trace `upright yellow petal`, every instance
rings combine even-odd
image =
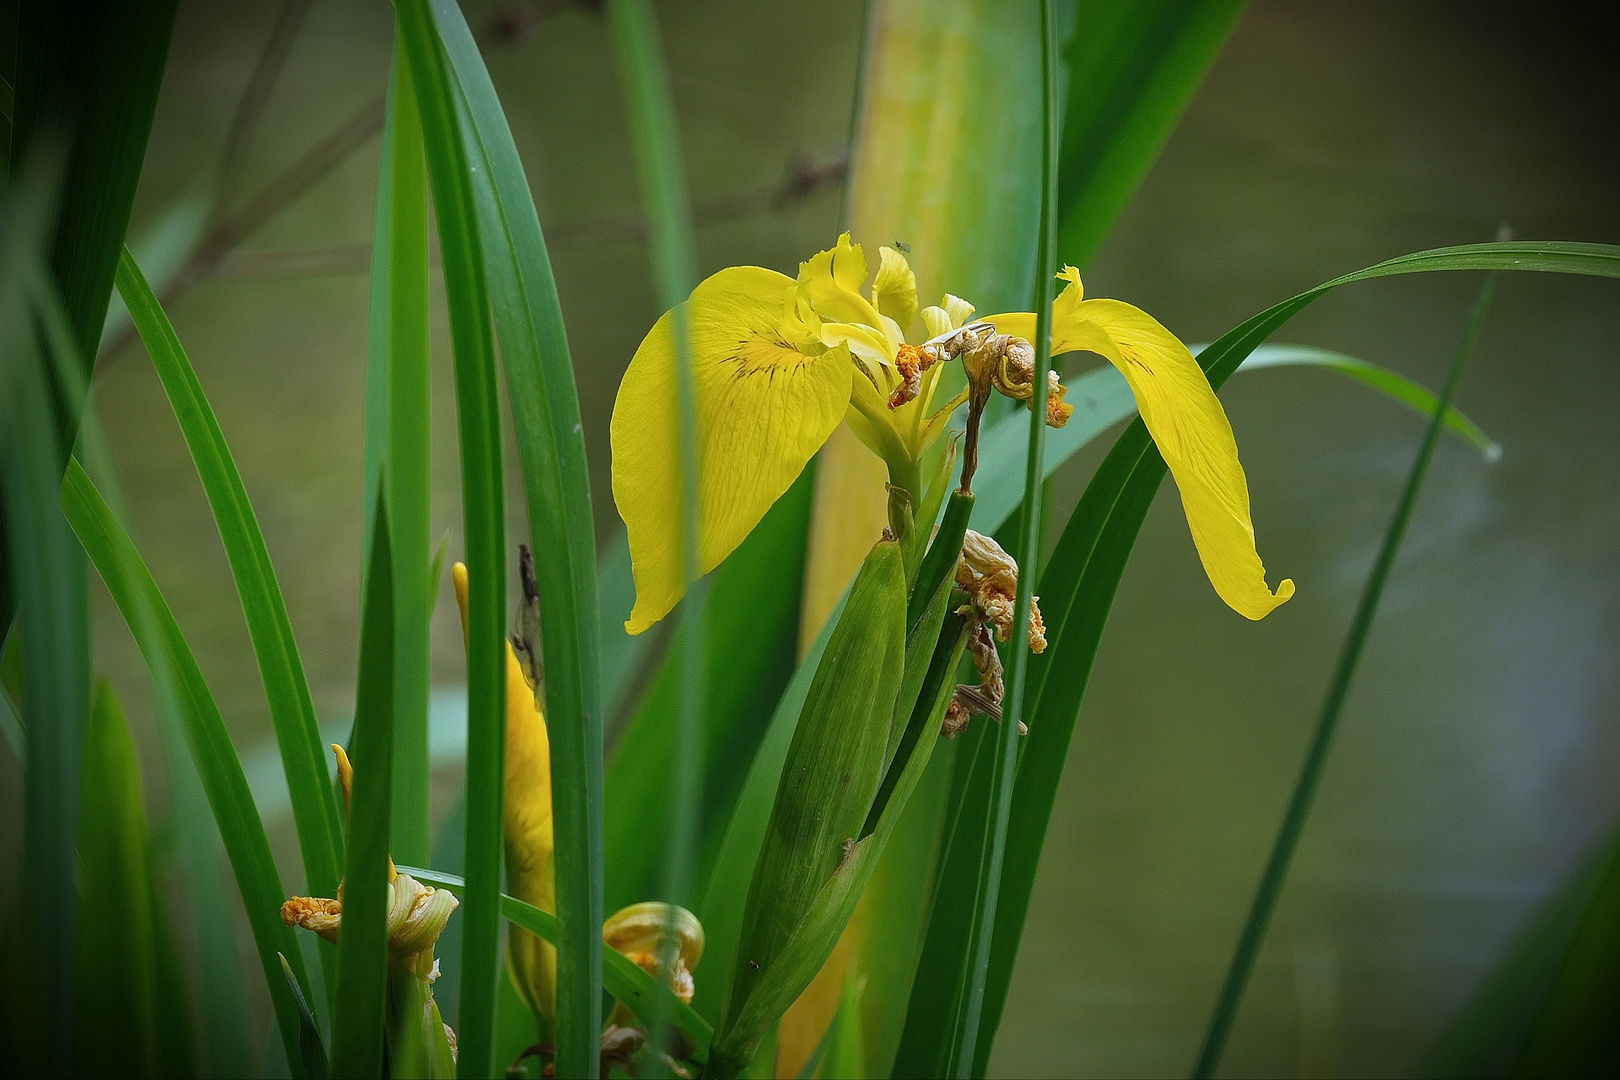
[[[801,264],[797,284],[800,295],[806,298],[817,313],[829,321],[864,324],[876,327],[881,325],[879,312],[860,292],[867,276],[867,264],[862,247],[851,243],[850,233],[840,235],[834,247],[820,252]]]
[[[880,249],[880,266],[873,284],[873,300],[880,313],[892,319],[902,332],[908,329],[918,309],[916,277],[905,257],[894,248],[884,247]]]
[[[506,739],[504,800],[505,860],[507,891],[516,898],[547,911],[555,911],[554,845],[548,731],[521,666],[509,642],[506,647]],[[516,987],[544,1026],[548,1027],[555,1012],[556,952],[551,944],[514,926],[509,929],[508,957]]]
[[[785,303],[794,280],[758,266],[722,270],[699,285],[686,305],[690,321],[699,457],[700,537],[697,572],[708,573],[735,549],[789,486],[843,418],[850,399],[853,365],[847,348],[835,348],[814,356],[793,347],[779,333]],[[610,426],[614,498],[627,528],[637,597],[625,631],[637,635],[670,612],[682,595],[679,457],[673,313],[665,313],[639,347],[620,386]]]
[[[1113,300],[1081,300],[1077,273],[1054,305],[1052,353],[1084,350],[1104,356],[1126,377],[1144,422],[1177,483],[1192,536],[1209,579],[1219,595],[1233,609],[1248,618],[1258,620],[1294,595],[1293,581],[1284,579],[1273,593],[1266,584],[1264,566],[1256,550],[1247,486],[1229,421],[1201,368],[1184,344],[1148,314],[1128,304]],[[999,332],[1033,337],[1035,315],[1023,313],[991,317]]]

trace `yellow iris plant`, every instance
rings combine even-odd
[[[760,267],[729,267],[702,281],[685,304],[690,334],[699,462],[699,574],[708,573],[734,551],[843,420],[888,465],[891,482],[918,497],[919,464],[966,396],[966,391],[936,406],[933,400],[942,363],[918,362],[923,350],[967,325],[974,307],[949,294],[938,306],[919,309],[915,277],[901,252],[885,246],[868,295],[862,293],[870,269],[862,249],[845,233],[834,246],[801,264],[797,279]],[[1294,593],[1289,579],[1270,591],[1255,547],[1246,482],[1228,419],[1201,369],[1184,344],[1148,314],[1118,300],[1084,300],[1077,270],[1069,266],[1058,276],[1069,283],[1053,304],[1052,354],[1086,350],[1103,356],[1125,375],[1144,421],[1177,483],[1194,540],[1211,583],[1226,604],[1252,620],[1261,618]],[[637,595],[626,632],[639,634],[669,613],[683,595],[674,313],[665,313],[642,341],[621,383],[610,426],[614,499],[627,528]],[[1030,341],[1036,332],[1034,313],[1008,313],[983,319],[999,333]]]

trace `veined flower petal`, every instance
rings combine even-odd
[[[853,365],[846,347],[812,355],[791,346],[779,330],[792,279],[759,267],[736,267],[720,271],[699,285],[688,302],[700,472],[698,573],[708,573],[736,548],[789,486],[843,418],[850,399]],[[610,426],[614,498],[627,527],[637,596],[626,631],[640,633],[671,611],[682,595],[679,453],[673,313],[665,313],[639,347],[620,386]]]
[[[905,257],[895,249],[883,246],[880,250],[880,266],[873,284],[873,301],[880,313],[893,320],[902,333],[909,327],[918,310],[916,278]]]
[[[1083,300],[1077,272],[1067,267],[1063,276],[1072,283],[1054,303],[1052,352],[1089,351],[1104,356],[1126,377],[1143,420],[1176,481],[1192,536],[1209,579],[1225,603],[1244,616],[1258,621],[1294,594],[1293,582],[1285,578],[1274,593],[1266,584],[1264,566],[1256,550],[1247,485],[1230,424],[1201,367],[1182,342],[1144,311],[1117,300]],[[998,332],[1033,339],[1036,317],[1029,312],[990,317]]]

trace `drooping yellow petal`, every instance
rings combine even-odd
[[[880,266],[873,284],[873,300],[880,313],[893,320],[903,333],[909,327],[918,310],[916,277],[904,256],[894,248],[884,247],[880,249]]]
[[[796,282],[779,273],[758,267],[736,267],[720,271],[699,285],[686,305],[690,325],[699,458],[699,575],[710,571],[735,549],[789,486],[843,418],[850,399],[853,365],[846,347],[811,355],[790,345],[779,332],[785,303]],[[620,386],[610,426],[614,499],[627,528],[637,596],[626,631],[639,634],[671,611],[682,595],[679,455],[673,315],[666,312],[639,347]]]
[[[1259,620],[1294,594],[1294,584],[1285,578],[1273,593],[1266,584],[1264,566],[1256,550],[1247,486],[1230,424],[1204,373],[1183,343],[1148,314],[1119,300],[1082,300],[1078,275],[1066,267],[1071,283],[1054,304],[1052,353],[1086,350],[1104,356],[1126,377],[1143,420],[1176,481],[1192,536],[1210,581],[1225,603],[1247,618]],[[1036,317],[1028,312],[990,317],[999,332],[1032,339]]]
[[[507,892],[516,898],[549,912],[555,912],[554,840],[547,726],[512,646],[506,642],[506,708],[503,819]],[[555,1012],[556,952],[552,944],[514,926],[509,931],[508,956],[515,987],[536,1016],[543,1037],[548,1037]],[[467,569],[459,561],[452,566],[452,579],[465,630],[467,615]]]

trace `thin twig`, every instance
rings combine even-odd
[[[698,205],[693,214],[698,225],[732,222],[770,211],[785,211],[803,203],[825,189],[841,184],[846,165],[843,157],[824,161],[802,157],[793,160],[784,179],[770,186],[724,196]],[[234,278],[268,278],[325,276],[367,272],[371,265],[371,248],[366,243],[321,249],[294,251],[229,251],[213,271],[219,276]],[[647,221],[639,211],[586,220],[553,224],[544,228],[548,246],[553,250],[610,244],[645,242],[649,236]],[[429,257],[437,260],[437,249],[434,245]]]
[[[239,184],[246,149],[264,114],[271,95],[289,57],[313,0],[284,0],[280,10],[240,98],[221,151],[217,173],[215,219],[224,213],[233,201]]]
[[[219,219],[176,274],[157,291],[161,304],[166,307],[216,272],[230,252],[277,213],[295,201],[381,132],[385,113],[385,98],[379,95],[305,153],[237,210]],[[509,5],[489,21],[475,37],[481,49],[511,45],[526,39],[545,18],[572,8],[595,10],[601,6],[593,0],[547,0],[543,2]],[[109,341],[99,354],[103,359],[116,355],[133,339],[135,332],[131,324]],[[282,28],[279,20],[272,37]]]

